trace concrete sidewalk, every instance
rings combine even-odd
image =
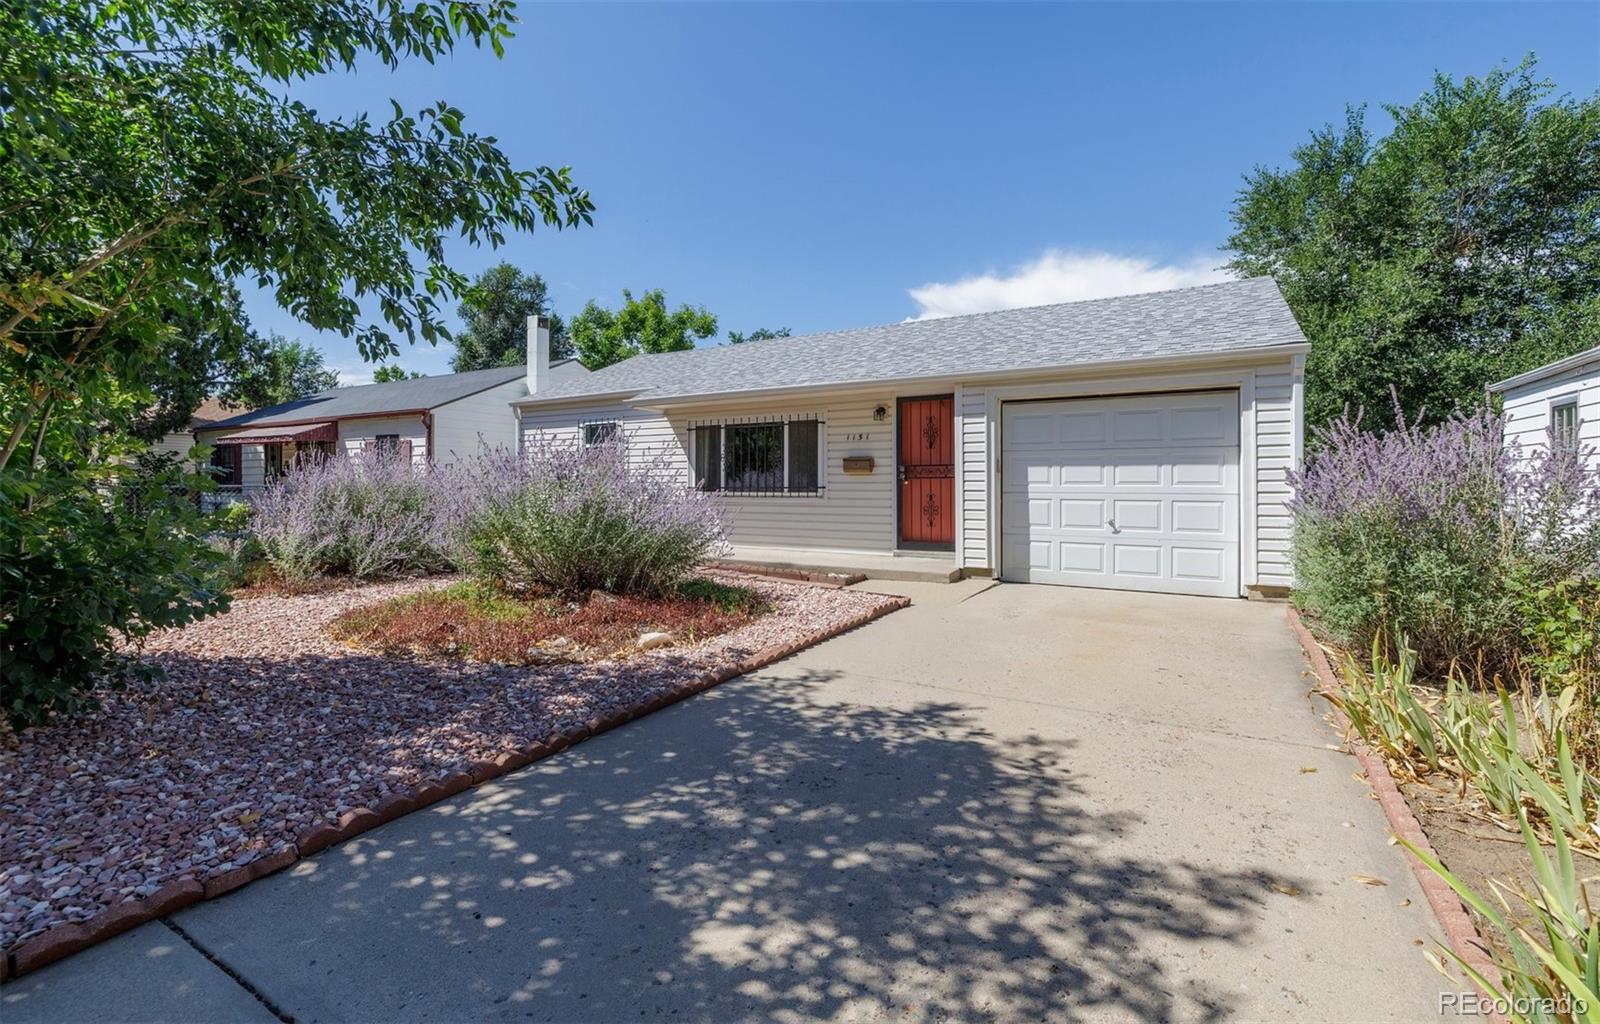
[[[1414,942],[1433,942],[1433,922],[1400,850],[1387,845],[1385,819],[1306,697],[1300,657],[1278,606],[1251,602],[1005,585],[903,585],[919,602],[902,612],[349,842],[226,897],[148,926],[0,989],[5,1024],[50,1020],[880,1020],[1106,1020],[1415,1021],[1435,1018],[1440,979]]]

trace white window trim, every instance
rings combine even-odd
[[[1581,447],[1580,439],[1581,421],[1579,414],[1579,395],[1575,393],[1549,399],[1545,425],[1551,447],[1557,450],[1570,450],[1565,447],[1559,447],[1555,420],[1558,413],[1568,409],[1572,409],[1572,432],[1569,439],[1571,451]]]

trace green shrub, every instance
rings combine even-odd
[[[252,499],[251,527],[273,569],[287,583],[301,583],[320,576],[337,575],[371,579],[446,567],[434,493],[439,485],[431,474],[418,472],[409,458],[389,453],[365,453],[354,456],[329,458],[293,468]]]
[[[452,489],[467,505],[450,518],[458,524],[458,561],[473,576],[514,590],[543,589],[574,596],[598,590],[619,594],[661,595],[676,586],[722,542],[718,507],[705,495],[693,490],[666,466],[634,464],[621,442],[582,448],[542,448],[521,457],[494,458],[480,464],[477,478]]]
[[[1303,472],[1290,474],[1294,488],[1292,549],[1298,602],[1321,631],[1347,648],[1362,650],[1404,633],[1415,647],[1422,676],[1441,678],[1456,660],[1482,665],[1490,674],[1514,670],[1527,643],[1516,581],[1535,593],[1565,580],[1594,579],[1600,559],[1600,475],[1569,455],[1541,454],[1523,458],[1503,446],[1503,420],[1486,410],[1423,429],[1405,426],[1382,432],[1361,431],[1357,419],[1345,418],[1320,429]]]
[[[157,628],[180,626],[227,607],[228,599],[217,575],[223,558],[202,540],[206,524],[187,496],[194,482],[172,467],[158,468],[145,477],[119,482],[115,474],[125,467],[111,467],[109,479],[65,474],[24,482],[9,477],[0,488],[0,658],[5,715],[14,728],[42,722],[53,712],[75,713],[95,706],[95,685],[117,686],[155,671],[118,650],[117,642],[136,642]]]

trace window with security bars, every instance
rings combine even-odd
[[[691,428],[690,454],[697,489],[744,495],[819,495],[822,491],[821,454],[821,421],[813,419],[702,425]]]
[[[590,447],[609,444],[617,442],[620,437],[620,423],[615,421],[598,421],[583,424],[583,442],[585,447]]]

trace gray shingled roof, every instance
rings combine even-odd
[[[540,402],[603,395],[636,395],[645,401],[785,388],[840,385],[918,378],[949,378],[1028,369],[1068,368],[1110,362],[1223,353],[1306,342],[1275,282],[1265,277],[1169,291],[952,317],[677,352],[637,356],[578,378],[560,381],[523,402]]]
[[[307,398],[246,413],[205,425],[204,430],[319,420],[329,420],[435,408],[525,376],[525,366],[511,366],[332,389]],[[552,377],[557,384],[588,374],[576,360],[562,360],[554,364]]]

